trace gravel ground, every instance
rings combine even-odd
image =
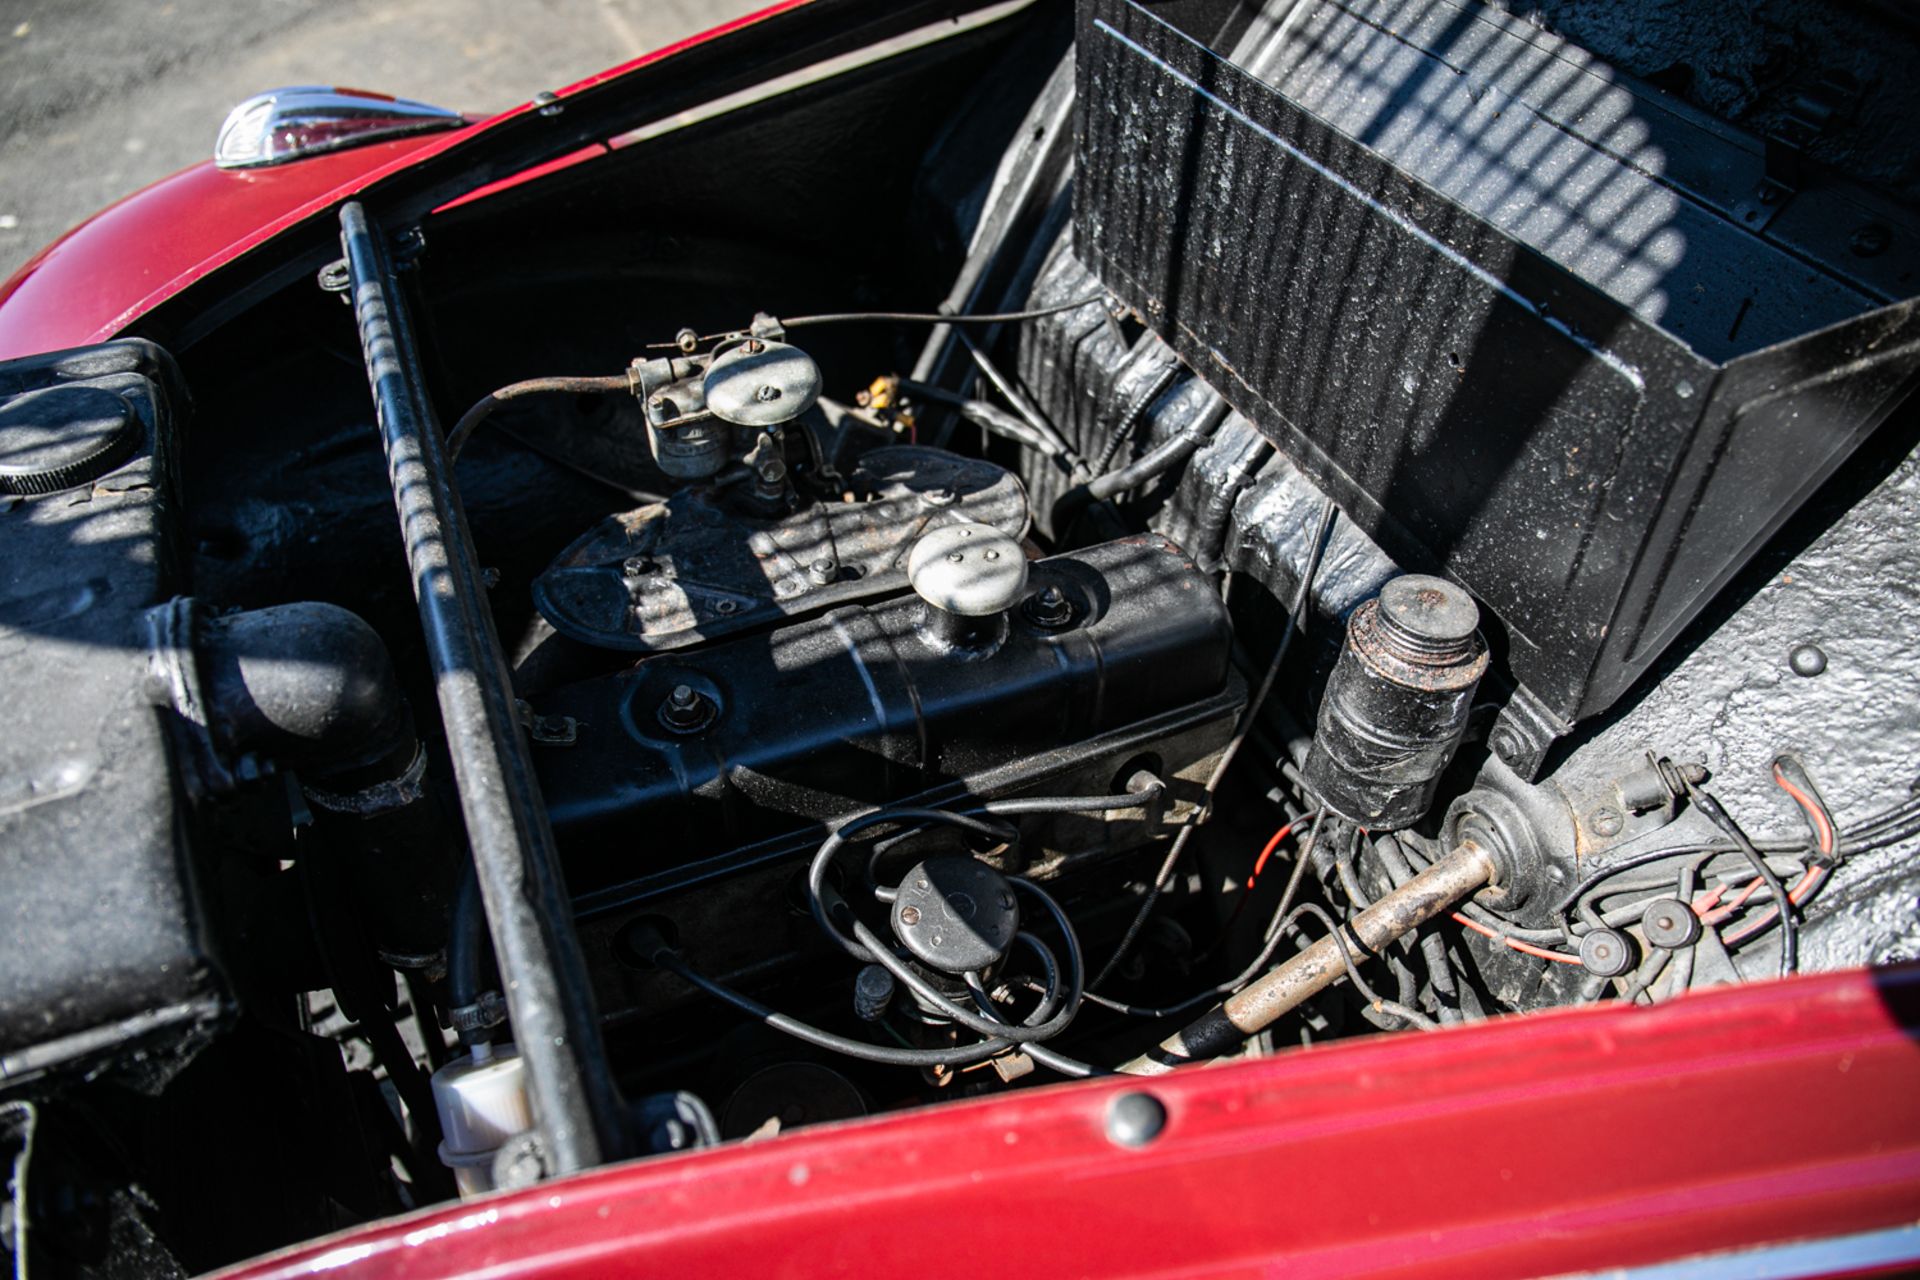
[[[209,156],[219,124],[232,104],[260,90],[298,82],[354,85],[479,113],[501,109],[759,7],[769,0],[277,0],[0,0],[0,279],[69,227],[128,193]]]

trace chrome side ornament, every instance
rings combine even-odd
[[[255,95],[234,107],[222,125],[214,149],[215,166],[228,170],[264,167],[291,162],[311,155],[342,150],[400,136],[462,127],[467,121],[457,112],[433,105],[360,90],[325,86],[288,86]]]

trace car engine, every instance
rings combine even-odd
[[[1659,4],[1083,3],[997,7],[895,34],[754,101],[591,95],[515,125],[484,165],[375,188],[103,344],[0,364],[0,517],[8,527],[0,654],[17,713],[0,749],[0,1123],[32,1141],[36,1275],[185,1274],[408,1208],[648,1156],[1111,1072],[1144,1076],[1590,1003],[1663,1004],[1707,987],[1909,960],[1920,946],[1920,655],[1916,651],[1920,213],[1910,19],[1877,5],[1787,4],[1764,41],[1738,17]],[[582,143],[580,162],[468,193]]]

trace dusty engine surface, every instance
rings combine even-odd
[[[1377,1032],[1413,1036],[1551,1007],[1664,1004],[1706,987],[1913,959],[1919,830],[1919,304],[1903,93],[1875,53],[1848,54],[1856,82],[1776,83],[1745,46],[1687,27],[1688,73],[1606,66],[1645,52],[1586,9],[1313,0],[1296,6],[1086,0],[979,14],[797,90],[667,125],[617,84],[539,125],[621,144],[467,202],[398,176],[220,295],[171,303],[134,339],[0,366],[0,518],[9,530],[0,669],[34,705],[0,749],[0,880],[18,943],[0,953],[0,1104],[40,1125],[35,1265],[82,1277],[111,1254],[196,1269],[403,1210],[640,1157],[1065,1079],[1159,1075]],[[1913,35],[1878,7],[1806,6],[1793,66]],[[840,6],[800,6],[792,24],[848,22]],[[1741,120],[1710,114],[1741,83]]]

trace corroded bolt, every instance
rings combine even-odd
[[[922,915],[917,907],[909,905],[903,908],[900,915],[902,924],[908,926],[917,925]]]
[[[699,339],[698,333],[690,327],[683,327],[676,333],[675,344],[682,353],[691,354],[697,350]]]
[[[1056,586],[1048,585],[1028,600],[1025,611],[1030,621],[1043,628],[1056,628],[1065,626],[1073,620],[1073,609],[1065,594]]]
[[[826,585],[833,582],[837,575],[837,566],[834,560],[825,557],[815,560],[808,566],[808,575],[813,582],[818,585]]]

